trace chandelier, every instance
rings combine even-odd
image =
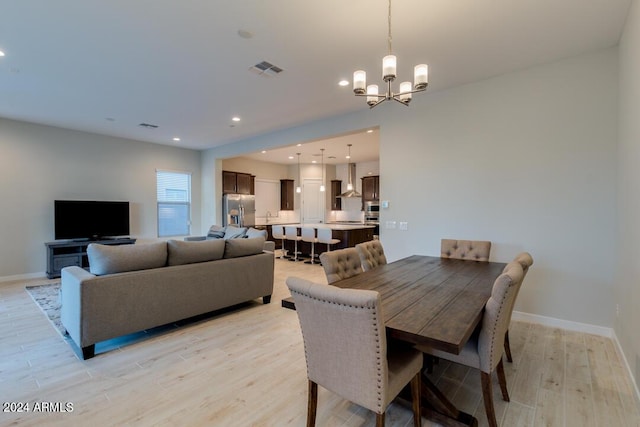
[[[372,108],[387,100],[395,100],[407,106],[411,100],[413,93],[425,91],[428,84],[428,67],[425,63],[414,66],[414,82],[412,90],[411,82],[407,81],[400,83],[399,90],[399,94],[392,91],[391,83],[396,79],[396,56],[392,54],[391,15],[391,0],[389,0],[388,13],[388,55],[383,58],[382,65],[383,70],[382,77],[387,86],[386,93],[379,94],[378,89],[378,85],[373,84],[366,86],[366,72],[362,70],[355,71],[353,77],[353,90],[356,96],[366,96],[368,105]]]

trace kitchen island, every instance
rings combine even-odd
[[[354,247],[360,243],[373,240],[373,233],[376,226],[359,223],[324,223],[302,224],[277,224],[283,226],[294,226],[298,228],[298,236],[302,227],[327,228],[332,229],[332,237],[341,241],[331,247],[332,250],[350,247]],[[311,243],[300,241],[298,244],[298,251],[308,258],[311,252]],[[314,251],[318,255],[327,250],[326,244],[317,243]],[[285,247],[289,253],[293,253],[295,241],[285,241]],[[276,243],[276,247],[280,247],[281,242],[273,239],[271,231],[271,223],[268,227],[269,231],[269,239]]]

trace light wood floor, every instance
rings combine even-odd
[[[259,300],[244,307],[192,324],[168,328],[156,334],[98,345],[96,358],[80,361],[66,342],[55,330],[24,289],[25,282],[0,284],[0,402],[72,402],[72,413],[0,413],[0,425],[95,426],[301,426],[305,425],[307,384],[303,346],[296,313],[280,307],[280,300],[289,295],[284,282],[286,276],[295,275],[326,283],[321,267],[276,260],[275,294],[271,304],[263,306]],[[496,408],[501,426],[640,426],[640,411],[630,381],[612,342],[605,338],[518,322],[513,322],[510,333],[515,363],[505,363],[511,403],[503,402],[496,385]],[[477,416],[480,426],[486,425],[478,373],[441,361],[432,377],[458,407]],[[321,426],[362,426],[375,424],[372,414],[320,388],[317,424]],[[411,411],[400,404],[392,404],[387,413],[387,426],[411,426]],[[51,282],[43,279],[28,281],[32,284]],[[424,426],[436,425],[424,420]]]

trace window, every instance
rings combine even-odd
[[[190,212],[191,174],[178,172],[157,171],[157,203],[158,225],[158,237],[180,236],[190,234]]]

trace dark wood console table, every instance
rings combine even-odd
[[[89,265],[87,255],[87,248],[89,244],[94,243],[109,245],[134,244],[137,239],[131,238],[113,238],[115,239],[75,241],[70,240],[49,242],[45,243],[47,250],[47,268],[46,272],[47,278],[51,279],[60,277],[62,268],[69,266],[79,266],[86,269]]]

